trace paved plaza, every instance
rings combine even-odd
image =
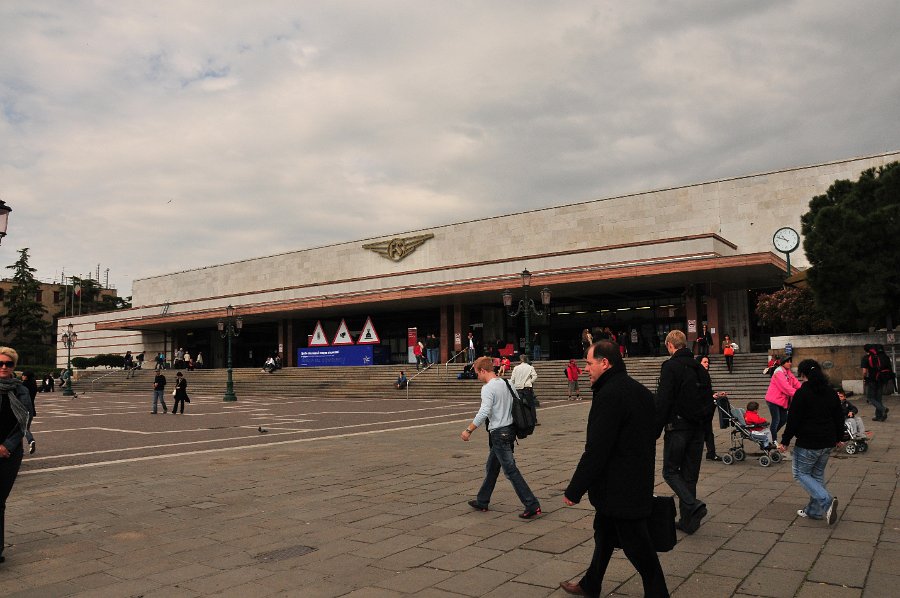
[[[7,562],[0,566],[0,596],[357,596],[363,597],[420,596],[563,597],[558,581],[579,578],[591,557],[593,511],[588,504],[564,508],[561,496],[583,448],[585,421],[591,402],[545,402],[536,434],[517,446],[517,460],[546,514],[537,520],[522,521],[515,515],[522,509],[507,481],[500,479],[489,513],[474,512],[466,503],[481,484],[487,439],[482,429],[466,444],[458,436],[477,409],[477,385],[461,385],[460,397],[429,400],[369,397],[335,401],[324,397],[240,397],[236,404],[224,404],[219,396],[193,396],[185,415],[150,415],[150,393],[117,396],[90,393],[74,400],[55,395],[38,395],[37,454],[26,458],[7,508]],[[730,466],[704,461],[699,490],[711,513],[695,536],[682,536],[675,550],[660,556],[673,596],[897,596],[900,578],[900,506],[896,499],[899,460],[895,420],[872,422],[873,408],[857,402],[876,437],[866,455],[837,454],[828,465],[829,488],[841,501],[841,517],[834,527],[796,517],[807,497],[791,477],[789,462],[762,468],[752,459]],[[623,555],[616,552],[603,590],[614,595],[641,595],[641,582]],[[671,495],[657,467],[657,492]],[[726,432],[717,430],[720,452],[727,444]]]

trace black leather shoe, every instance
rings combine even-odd
[[[488,506],[484,505],[484,506],[478,503],[477,500],[470,500],[469,502],[468,500],[468,505],[474,509],[480,511],[485,512],[489,511]]]
[[[721,461],[721,457],[720,457],[717,455],[709,455],[705,457],[707,460],[716,461]]]
[[[704,503],[700,503],[698,507],[693,511],[687,519],[682,519],[681,526],[682,531],[688,534],[693,534],[700,528],[701,521],[708,513],[706,505]]]

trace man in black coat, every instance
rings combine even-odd
[[[598,341],[587,350],[587,368],[592,385],[593,399],[588,419],[585,450],[564,495],[565,504],[571,506],[579,502],[586,491],[596,511],[594,522],[595,550],[590,565],[580,583],[560,582],[562,589],[572,595],[599,596],[606,569],[615,546],[619,544],[642,578],[645,596],[668,596],[665,578],[648,529],[648,520],[652,510],[654,481],[656,436],[652,393],[642,385],[628,376],[618,346],[610,341]]]
[[[712,392],[708,373],[695,361],[691,350],[686,347],[686,336],[681,330],[673,330],[666,336],[665,345],[671,357],[661,367],[656,403],[656,434],[657,438],[665,429],[663,464],[663,477],[679,498],[679,528],[690,535],[696,532],[707,513],[707,506],[696,497],[696,489],[702,458],[705,434],[705,418],[698,419],[687,417],[686,405],[690,399],[688,393],[697,393],[700,386],[710,395],[706,401],[712,407]]]

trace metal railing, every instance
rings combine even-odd
[[[451,356],[449,360],[443,364],[444,366],[444,372],[442,378],[446,377],[449,373],[449,364],[455,361],[458,356],[462,354],[467,352],[468,348],[464,348],[456,353],[452,356]]]
[[[406,398],[409,399],[409,389],[413,380],[420,375],[423,374],[434,366],[439,364],[429,363],[424,369],[420,370],[412,377],[408,378],[406,388]]]
[[[94,383],[107,377],[121,372],[124,370],[117,369],[113,369],[103,375],[98,377],[91,380],[91,393],[94,389]],[[127,373],[127,370],[124,371]]]

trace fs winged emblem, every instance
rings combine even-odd
[[[428,240],[434,237],[434,234],[427,234],[402,238],[395,238],[388,241],[384,241],[363,245],[363,249],[370,250],[382,256],[395,262],[399,262]]]

